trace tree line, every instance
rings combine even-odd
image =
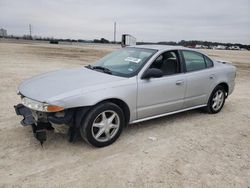
[[[205,41],[195,40],[191,40],[185,41],[187,40],[182,40],[178,42],[170,41],[166,41],[154,42],[137,42],[138,45],[143,44],[151,44],[170,45],[178,45],[188,47],[193,47],[193,48],[197,45],[207,46],[209,48],[220,45],[226,46],[227,48],[231,46],[238,46],[241,48],[247,49],[250,50],[250,45],[248,45],[237,43],[225,43],[217,42]],[[114,43],[113,41],[110,41],[104,38],[97,39],[91,40],[77,39],[67,39],[48,37],[39,37],[35,36],[33,37],[29,35],[19,36],[10,35],[5,37],[4,38],[19,39],[31,40],[44,41],[48,41],[53,44],[57,44],[60,42],[72,42],[91,43],[101,43],[105,44]],[[122,42],[117,42],[115,43],[119,44]],[[0,38],[3,38],[1,35]]]

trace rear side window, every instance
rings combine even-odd
[[[208,68],[213,67],[213,61],[207,57],[205,55],[204,57],[205,61]]]
[[[186,68],[187,72],[199,70],[207,68],[206,67],[206,63],[202,54],[196,52],[190,51],[182,51],[186,65]]]

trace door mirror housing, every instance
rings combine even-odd
[[[142,77],[142,79],[157,78],[158,78],[163,76],[163,74],[162,70],[155,68],[150,68],[148,69],[144,72],[144,73]]]

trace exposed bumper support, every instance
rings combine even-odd
[[[41,144],[43,144],[44,140],[45,142],[47,137],[46,135],[46,131],[50,126],[50,124],[48,123],[36,122],[34,118],[33,117],[31,110],[23,105],[24,104],[19,104],[15,106],[14,107],[17,115],[19,115],[23,116],[23,120],[21,122],[22,125],[25,126],[31,125],[32,127],[33,133],[35,138],[40,141]]]
[[[70,124],[72,122],[73,118],[74,111],[72,110],[65,110],[65,114],[64,117],[57,117],[54,115],[48,115],[47,119],[49,120],[47,121],[57,124]]]
[[[14,107],[17,115],[19,115],[23,116],[24,119],[20,122],[23,126],[31,125],[35,123],[35,121],[32,115],[32,114],[31,110],[27,108],[22,104],[19,104],[15,106]]]
[[[66,124],[71,125],[73,124],[74,114],[74,110],[67,110],[65,111],[65,115],[62,117],[58,117],[57,118],[56,113],[46,113],[42,115],[42,119],[39,119],[40,116],[37,113],[39,112],[33,112],[22,104],[19,104],[15,106],[14,107],[17,115],[23,116],[23,120],[21,122],[22,125],[25,126],[31,125],[32,127],[33,133],[35,138],[40,141],[41,145],[44,141],[46,141],[47,136],[46,135],[46,130],[52,130],[53,128],[50,123],[57,124]],[[78,135],[77,133],[79,132],[75,126],[71,126],[68,133],[69,141],[71,142],[75,141]]]
[[[32,124],[32,128],[34,136],[39,142],[40,140],[41,146],[45,140],[46,142],[47,136],[46,132],[48,125],[49,124],[40,123],[36,124],[38,125]]]

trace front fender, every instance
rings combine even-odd
[[[53,98],[57,100],[55,100],[49,99],[51,100],[47,102],[54,104],[59,105],[61,104],[65,108],[73,108],[89,106],[93,106],[98,103],[105,100],[110,99],[118,99],[124,101],[128,106],[130,111],[131,117],[130,115],[130,120],[133,120],[137,118],[136,110],[137,92],[137,86],[136,77],[135,77],[122,82],[120,82],[119,85],[109,85],[109,84],[101,86],[97,89],[93,90],[89,90],[88,92],[82,93],[79,92],[78,94],[62,98]]]

